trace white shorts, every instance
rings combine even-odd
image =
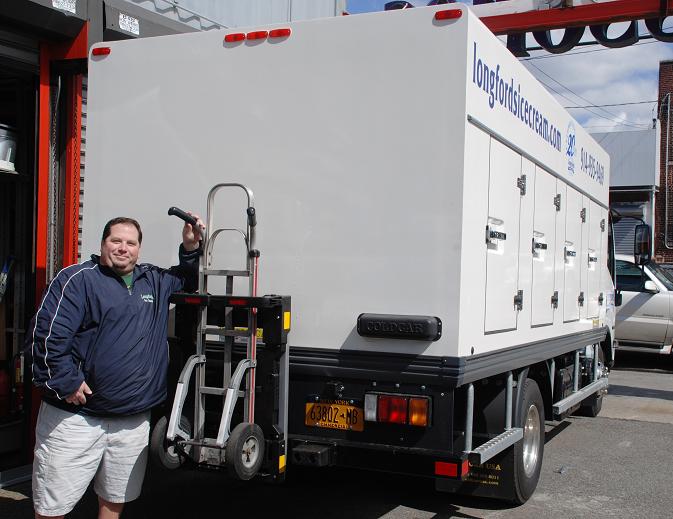
[[[94,478],[94,489],[97,495],[108,502],[123,503],[131,501],[139,497],[146,469],[150,411],[131,416],[111,417],[96,417],[71,413],[42,402],[36,427],[36,440],[33,467],[32,485],[34,509],[39,514],[48,516],[63,515],[71,511],[84,494],[90,482]]]

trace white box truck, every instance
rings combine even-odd
[[[97,251],[102,222],[121,214],[138,218],[145,230],[141,259],[161,265],[175,264],[179,227],[166,219],[166,206],[175,204],[205,214],[205,195],[215,183],[239,183],[254,193],[259,222],[255,235],[260,252],[258,294],[283,293],[292,297],[292,330],[289,336],[289,380],[257,381],[256,392],[279,391],[281,406],[273,424],[278,444],[264,455],[291,464],[356,467],[435,478],[437,488],[524,502],[535,490],[542,462],[546,420],[559,419],[579,409],[597,415],[607,384],[607,367],[613,354],[614,290],[609,264],[613,263],[608,206],[609,157],[465,5],[456,4],[275,25],[105,43],[91,49],[90,66],[82,251]],[[234,196],[221,203],[220,221],[236,221],[247,203]],[[212,256],[231,266],[235,238],[224,240]],[[204,443],[172,434],[174,443],[205,449]],[[196,461],[218,465],[223,457],[207,455]],[[217,350],[219,338],[208,335],[207,348]]]

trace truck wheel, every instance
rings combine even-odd
[[[152,431],[150,439],[149,452],[150,457],[153,463],[158,467],[165,470],[173,470],[178,468],[183,465],[187,458],[185,454],[181,452],[176,448],[175,443],[167,440],[166,434],[168,422],[167,417],[162,416],[157,422]],[[191,435],[191,426],[188,419],[182,415],[180,422],[180,427]]]
[[[599,414],[602,408],[603,396],[602,390],[587,398],[582,404],[577,413],[582,416],[595,417]],[[599,347],[598,355],[599,369],[599,376],[603,373],[606,368],[603,349]]]
[[[264,438],[262,430],[257,424],[244,422],[237,425],[232,431],[225,448],[225,462],[231,475],[241,480],[250,480],[255,476],[261,467],[263,461],[264,449]]]
[[[538,483],[543,459],[545,431],[544,406],[542,397],[537,383],[529,378],[524,382],[523,387],[520,422],[519,426],[523,428],[523,439],[513,447],[513,501],[517,504],[523,504],[531,497]]]

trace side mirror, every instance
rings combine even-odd
[[[647,280],[644,284],[644,291],[646,292],[653,293],[657,293],[660,291],[659,290],[655,283],[651,280]]]
[[[651,259],[651,235],[650,226],[646,224],[639,224],[635,227],[634,246],[634,257],[636,264],[641,266],[649,263]]]
[[[619,291],[615,293],[615,306],[618,307],[622,305],[622,293]]]

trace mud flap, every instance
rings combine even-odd
[[[464,495],[510,500],[514,498],[513,491],[513,474],[511,470],[512,464],[513,449],[511,448],[494,457],[485,463],[480,465],[470,463],[470,472],[462,480],[443,478],[435,478],[435,487],[437,491],[456,493]]]

